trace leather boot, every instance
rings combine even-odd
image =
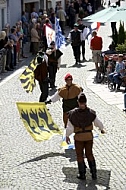
[[[116,90],[116,83],[113,83],[113,89]]]
[[[84,162],[78,162],[78,166],[79,174],[77,176],[78,180],[79,179],[85,180],[86,178],[85,173],[86,175],[86,166]]]
[[[85,59],[85,55],[83,53],[83,62]]]
[[[91,161],[88,161],[89,166],[91,174],[92,174],[92,179],[95,180],[97,179],[97,175],[96,164],[95,160]]]

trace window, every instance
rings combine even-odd
[[[2,28],[4,28],[4,24],[6,23],[4,23],[5,19],[4,13],[4,9],[1,9],[1,18]]]

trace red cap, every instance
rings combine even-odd
[[[67,80],[68,78],[73,79],[72,75],[68,73],[68,75],[67,73],[64,79]]]

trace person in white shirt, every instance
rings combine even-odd
[[[81,30],[81,43],[80,47],[82,48],[82,52],[80,53],[82,53],[83,61],[87,60],[85,58],[85,42],[87,35],[89,31],[89,30],[82,22],[81,18],[78,18],[77,22],[78,24],[78,29]]]

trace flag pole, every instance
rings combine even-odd
[[[56,14],[55,17],[55,47],[57,50],[56,41]],[[54,54],[56,58],[56,49],[54,53]]]

